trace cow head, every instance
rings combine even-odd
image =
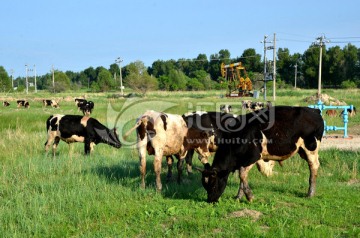
[[[203,186],[207,192],[208,196],[207,201],[209,203],[216,203],[224,191],[227,184],[228,177],[230,172],[226,170],[220,171],[216,168],[212,168],[209,164],[206,164],[204,170],[202,170],[202,182]]]
[[[106,130],[104,129],[100,130],[96,128],[95,129],[96,133],[100,136],[102,142],[103,142],[107,144],[116,148],[120,148],[122,145],[120,141],[117,133],[116,128],[114,128],[110,130]]]
[[[119,139],[119,136],[118,136],[116,128],[114,128],[109,131],[109,136],[111,140],[109,141],[111,141],[109,145],[111,145],[115,147],[116,148],[120,148],[122,144],[121,143]]]

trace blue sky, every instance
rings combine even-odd
[[[258,54],[263,54],[263,46],[260,42],[266,34],[270,41],[273,37],[273,33],[277,33],[277,48],[288,48],[291,53],[303,53],[322,33],[333,42],[345,42],[343,43],[329,43],[327,47],[338,45],[342,47],[349,41],[360,49],[360,19],[359,14],[360,0],[334,1],[324,0],[312,1],[308,0],[298,1],[281,0],[267,1],[255,0],[251,1],[175,0],[133,0],[129,1],[109,0],[94,1],[90,0],[34,0],[30,1],[10,0],[3,0],[1,4],[0,25],[0,64],[9,74],[12,69],[14,77],[25,76],[25,63],[32,67],[36,65],[37,75],[42,75],[51,71],[52,64],[56,70],[79,72],[91,66],[95,68],[101,66],[108,68],[120,56],[123,60],[123,66],[140,59],[148,67],[158,59],[165,60],[185,58],[192,59],[201,54],[211,55],[217,53],[222,49],[229,49],[232,58],[240,57],[245,49],[254,48]],[[267,56],[273,57],[270,51]]]

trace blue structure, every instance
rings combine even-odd
[[[343,127],[333,126],[328,126],[327,127],[326,122],[324,119],[324,136],[326,132],[327,131],[344,130],[344,138],[348,138],[347,130],[348,122],[348,109],[352,110],[350,111],[354,110],[354,109],[353,105],[339,106],[328,106],[324,105],[322,101],[320,99],[317,104],[318,105],[309,105],[310,108],[316,108],[320,110],[321,112],[321,116],[323,110],[334,109],[342,109],[344,110],[343,117],[343,121],[344,125]]]

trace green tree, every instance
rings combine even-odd
[[[318,77],[319,57],[319,47],[310,47],[303,55],[304,68],[303,69],[303,74],[305,78],[305,82],[307,87],[312,88],[316,88],[318,85],[318,80],[317,75]]]
[[[244,67],[245,67],[247,71],[256,72],[262,72],[263,70],[263,66],[261,62],[261,55],[256,53],[255,49],[254,48],[251,48],[244,50],[243,54],[242,54],[240,59],[237,59],[237,62],[241,61]]]
[[[158,82],[156,78],[149,75],[145,66],[144,67],[144,63],[140,61],[136,61],[136,62],[131,63],[127,66],[126,67],[127,75],[125,79],[126,84],[135,91],[139,93],[144,96],[145,96],[148,91],[155,90],[158,88]]]
[[[92,67],[90,67],[86,69],[82,72],[86,75],[87,79],[88,85],[91,85],[92,82],[96,81],[97,77],[97,73],[95,69]]]
[[[176,69],[176,62],[173,60],[164,61],[160,60],[156,60],[152,65],[152,66],[149,71],[149,74],[157,78],[158,78],[162,75],[168,75],[171,70]]]
[[[101,91],[107,91],[115,88],[116,84],[111,74],[107,69],[103,68],[99,68],[99,70],[97,76],[97,83]]]
[[[2,65],[1,67],[0,65],[0,91],[4,92],[8,91],[12,89],[11,79],[8,75],[8,74]]]
[[[345,78],[347,80],[351,80],[355,82],[357,80],[355,79],[360,79],[359,77],[360,77],[359,71],[357,71],[357,67],[359,66],[359,61],[360,59],[358,55],[358,50],[354,45],[350,44],[347,44],[349,45],[345,46],[343,51],[344,51],[345,62],[344,66]]]
[[[338,87],[341,85],[341,82],[346,80],[345,75],[345,60],[344,53],[339,46],[335,46],[328,49],[325,55],[325,58],[323,62],[322,73],[322,81],[323,86]]]
[[[54,88],[51,83],[51,87],[49,87],[49,90],[56,93],[65,91],[70,89],[71,83],[70,79],[68,77],[64,72],[58,71],[56,70],[54,73]]]
[[[171,70],[168,76],[169,78],[170,84],[170,88],[168,88],[172,91],[177,91],[186,90],[186,85],[188,81],[188,77],[181,71],[172,69],[174,70]]]

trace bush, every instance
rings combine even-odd
[[[347,89],[356,88],[357,88],[357,86],[355,82],[348,80],[344,81],[341,83],[341,88]]]

